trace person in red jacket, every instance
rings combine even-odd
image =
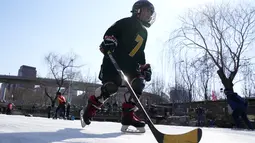
[[[60,116],[62,116],[65,120],[65,107],[66,101],[65,97],[60,93],[62,92],[58,92],[56,93],[58,97],[57,98],[58,102],[58,106],[55,113],[55,117],[53,118],[57,118],[57,116],[60,110]]]
[[[13,108],[14,104],[12,103],[8,103],[6,113],[7,115],[11,115],[12,113]]]

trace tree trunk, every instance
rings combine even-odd
[[[206,102],[208,100],[208,96],[207,89],[208,91],[208,86],[206,85],[204,88],[204,97]]]
[[[189,91],[189,100],[190,104],[192,101],[192,93],[190,89]]]
[[[219,76],[221,80],[223,85],[225,88],[226,90],[226,88],[229,89],[233,90],[233,85],[232,80],[226,77],[224,73],[222,68],[220,68],[217,72],[217,73]]]
[[[51,102],[51,107],[54,108],[55,106],[55,101],[53,99]]]
[[[55,104],[57,100],[57,94],[54,99],[52,101],[52,107],[55,107]]]
[[[208,96],[206,91],[204,94],[205,100],[206,102],[208,100]]]

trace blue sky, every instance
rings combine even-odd
[[[6,74],[17,75],[20,65],[27,65],[36,67],[39,75],[45,77],[48,72],[47,66],[44,61],[45,55],[50,52],[55,52],[61,54],[65,54],[71,52],[78,54],[79,58],[76,64],[85,64],[83,70],[85,75],[89,69],[92,76],[97,76],[103,56],[98,49],[99,44],[101,43],[103,35],[109,26],[110,26],[116,21],[120,19],[131,15],[130,11],[135,0],[102,0],[98,1],[78,0],[0,0],[0,46],[1,52],[0,61],[0,74]],[[145,53],[146,51],[147,62],[152,64],[154,72],[163,76],[173,79],[174,71],[169,61],[163,58],[164,56],[163,49],[167,47],[164,43],[169,37],[170,32],[174,30],[179,25],[178,17],[184,13],[188,8],[195,7],[210,2],[214,3],[214,0],[180,0],[176,1],[164,0],[151,0],[155,7],[157,15],[156,22],[148,30],[149,33]]]
[[[0,44],[1,52],[0,61],[0,74],[7,74],[16,75],[20,66],[24,64],[36,67],[39,75],[44,77],[48,73],[44,58],[47,53],[52,51],[57,53],[64,54],[72,51],[80,56],[78,63],[81,64],[85,64],[84,69],[85,70],[89,68],[92,74],[98,73],[101,62],[102,55],[97,48],[102,40],[102,37],[107,28],[113,24],[117,20],[131,15],[130,11],[135,0],[121,0],[96,1],[74,0],[21,0],[0,0]],[[182,0],[178,2],[172,2],[151,0],[151,2],[154,3],[157,14],[157,19],[153,26],[148,30],[149,34],[146,50],[147,61],[152,64],[155,71],[162,71],[162,65],[159,61],[161,60],[161,52],[163,48],[163,44],[167,39],[169,34],[177,22],[177,18],[185,7],[194,6],[187,0]]]

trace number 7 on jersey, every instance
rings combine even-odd
[[[129,56],[133,57],[137,52],[140,48],[143,43],[143,41],[144,39],[138,34],[136,37],[135,41],[138,43],[136,45],[129,54]]]

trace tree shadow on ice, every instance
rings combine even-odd
[[[96,138],[115,138],[124,134],[120,132],[107,133],[97,134],[89,133],[85,133],[81,132],[82,130],[83,129],[71,128],[64,128],[66,129],[62,129],[55,132],[25,132],[5,133],[0,133],[0,143],[8,143],[6,142],[13,143],[43,143],[58,142],[62,142],[60,141],[67,142],[64,140],[75,139],[80,140],[76,143],[81,142],[86,143],[86,139],[91,139],[89,140]],[[82,142],[81,140],[82,138]]]

